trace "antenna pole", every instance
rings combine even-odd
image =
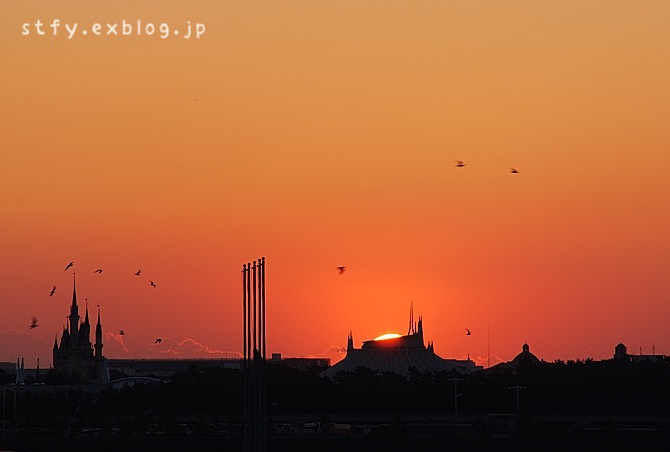
[[[487,368],[489,368],[491,367],[490,358],[490,324],[487,324]]]

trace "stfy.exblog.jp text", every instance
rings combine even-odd
[[[157,37],[161,39],[166,39],[170,37],[180,37],[184,39],[199,39],[204,35],[206,28],[204,23],[187,21],[185,27],[185,31],[175,28],[164,22],[157,24],[151,22],[133,21],[122,20],[121,22],[107,23],[93,23],[89,28],[76,22],[72,23],[62,22],[58,19],[44,23],[39,19],[32,23],[27,22],[22,24],[22,35],[26,36],[31,34],[54,37],[65,36],[69,39],[81,36],[134,36]]]

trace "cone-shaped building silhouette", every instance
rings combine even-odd
[[[363,367],[380,372],[391,372],[407,376],[413,368],[420,372],[437,372],[455,370],[461,373],[466,374],[482,368],[469,359],[465,360],[443,359],[435,353],[433,343],[429,342],[427,347],[424,343],[422,317],[415,324],[413,316],[413,308],[410,306],[410,321],[407,335],[380,340],[370,340],[363,342],[361,349],[354,348],[353,335],[349,332],[347,347],[347,354],[343,360],[323,371],[321,375],[331,377],[340,372],[353,372],[359,367]]]

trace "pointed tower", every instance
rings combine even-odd
[[[78,337],[79,323],[80,317],[78,312],[78,308],[76,296],[76,278],[73,274],[73,290],[72,303],[70,308],[69,323],[69,334],[71,342],[77,341]]]
[[[96,331],[95,336],[96,336],[95,349],[95,358],[102,358],[102,350],[103,346],[102,341],[102,330],[100,316],[100,308],[98,304],[98,315],[96,327]]]
[[[354,349],[353,338],[352,332],[350,331],[347,342],[347,353]]]
[[[90,344],[90,325],[88,309],[88,302],[86,298],[85,311],[85,320],[81,323],[80,328],[80,339],[79,343],[83,345],[86,344]]]

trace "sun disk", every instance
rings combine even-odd
[[[377,337],[374,339],[375,341],[386,340],[390,339],[397,338],[401,337],[401,335],[394,333],[388,333]]]

